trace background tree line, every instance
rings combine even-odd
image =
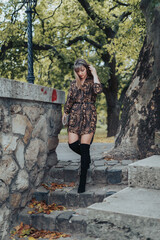
[[[140,9],[140,0],[69,0],[57,0],[53,1],[49,0],[38,0],[33,15],[33,37],[34,65],[35,83],[53,87],[67,91],[71,80],[74,79],[72,67],[76,58],[82,57],[95,66],[103,86],[103,94],[99,99],[98,104],[105,107],[107,114],[107,122],[108,136],[114,136],[117,131],[121,106],[124,96],[129,84],[138,59],[139,53],[144,41],[145,31],[145,20]],[[27,23],[24,3],[17,0],[8,0],[1,3],[0,40],[1,45],[0,58],[0,74],[2,77],[25,81],[27,74]],[[106,102],[104,106],[104,97]]]

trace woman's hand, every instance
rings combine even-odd
[[[68,122],[67,117],[68,119],[68,114],[64,113],[62,117],[62,123],[64,126],[67,125],[67,120]]]
[[[95,83],[100,83],[97,73],[96,69],[94,69],[96,68],[91,65],[89,65],[89,68],[93,76],[94,82]]]
[[[89,65],[89,68],[93,76],[96,76],[97,75],[97,71],[96,71],[95,67],[94,67],[91,65]]]

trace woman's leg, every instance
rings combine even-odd
[[[68,135],[68,143],[70,148],[76,153],[80,155],[81,155],[80,151],[80,147],[79,136],[77,134],[69,132]]]
[[[91,134],[85,134],[81,136],[81,144],[89,144],[90,145],[92,143],[93,133],[89,133]]]
[[[91,145],[93,141],[94,135],[93,133],[89,134],[85,134],[81,136],[81,144],[89,144],[89,151],[90,151],[90,145]],[[88,169],[91,162],[90,157],[90,152],[89,152],[89,156],[88,167]]]
[[[72,133],[73,132],[68,132],[68,140],[69,144],[71,144],[76,141],[80,139],[79,138],[78,134]]]
[[[78,189],[78,193],[82,193],[85,192],[85,188],[86,182],[87,171],[89,167],[90,161],[90,143],[92,139],[93,135],[93,133],[91,134],[85,134],[81,136],[80,153],[81,151],[81,168],[80,181]]]

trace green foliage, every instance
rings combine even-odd
[[[114,0],[98,1],[89,1],[91,7],[100,18],[117,33],[113,39],[107,38],[102,29],[98,28],[96,23],[88,17],[88,15],[77,0],[63,0],[63,2],[46,0],[39,0],[36,9],[33,21],[33,28],[34,32],[33,39],[34,43],[41,46],[50,45],[51,47],[48,51],[44,50],[34,50],[34,64],[36,83],[50,86],[63,88],[68,87],[68,79],[73,79],[72,64],[77,57],[82,57],[86,59],[92,64],[95,64],[101,80],[107,87],[107,81],[109,77],[109,67],[103,61],[102,56],[106,51],[112,56],[116,56],[116,63],[117,75],[120,75],[121,86],[130,78],[137,60],[140,49],[142,45],[145,32],[145,23],[141,12],[139,8],[139,0],[134,0],[122,1],[125,5],[118,5]],[[0,5],[3,13],[0,30],[1,34],[0,40],[1,44],[6,46],[11,40],[13,43],[13,48],[8,49],[4,54],[1,52],[0,70],[3,77],[21,79],[25,80],[27,73],[27,50],[22,43],[27,42],[27,36],[26,32],[27,28],[25,8],[18,0],[9,0]],[[85,36],[102,47],[97,48],[85,40],[78,41],[69,46],[68,42],[79,36]],[[126,12],[131,12],[130,16],[125,18],[121,22],[121,16]]]
[[[139,6],[141,0],[121,0],[122,5],[118,4],[118,1],[112,0],[102,0],[104,1],[92,0],[88,1],[91,8],[98,17],[96,20],[91,19],[78,0],[53,0],[39,0],[33,15],[33,42],[37,50],[34,49],[34,65],[35,83],[41,85],[53,87],[67,91],[71,80],[74,79],[73,70],[73,64],[76,58],[82,57],[95,66],[101,81],[107,88],[111,70],[109,64],[112,60],[112,56],[116,58],[116,74],[119,80],[119,94],[129,81],[135,67],[140,50],[142,46],[145,34],[145,22]],[[21,2],[17,0],[7,0],[0,5],[0,10],[2,14],[0,20],[0,43],[2,47],[0,53],[0,76],[18,80],[26,81],[27,71],[27,51],[26,47],[27,37],[27,22],[25,8]],[[107,115],[105,109],[106,101],[103,94],[98,97],[97,108],[99,113],[98,124],[105,124]],[[114,37],[108,36],[105,32],[106,26],[112,29],[115,33]],[[108,62],[104,60],[105,56],[109,54],[111,57]],[[81,36],[78,42],[75,40]]]

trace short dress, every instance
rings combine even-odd
[[[68,132],[76,133],[78,136],[86,134],[95,133],[96,128],[97,116],[95,104],[97,95],[98,94],[102,92],[102,87],[101,83],[94,83],[93,79],[87,78],[83,84],[82,89],[78,89],[76,85],[76,80],[72,81],[68,94],[66,102],[64,106],[64,113],[69,114],[68,127]]]

